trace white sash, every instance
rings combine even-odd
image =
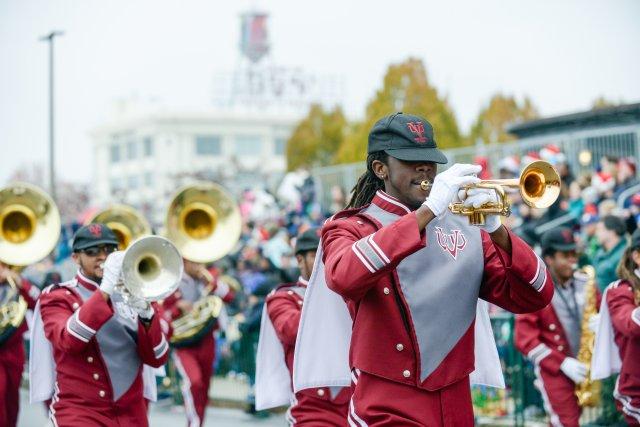
[[[596,380],[603,379],[620,372],[622,363],[619,354],[619,349],[614,339],[615,335],[606,299],[607,291],[613,286],[617,285],[620,281],[616,281],[609,285],[605,290],[603,294],[599,313],[600,315],[598,326],[596,333],[591,366],[591,379]]]

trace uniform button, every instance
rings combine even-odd
[[[564,346],[561,345],[557,347],[558,351],[562,351],[564,350]]]
[[[356,224],[362,225],[363,223],[363,222],[359,220],[355,221],[358,223]]]
[[[72,294],[71,293],[71,292],[67,290],[66,293],[68,295]]]
[[[412,375],[411,374],[409,370],[404,370],[403,372],[403,376],[406,378],[408,378]]]
[[[325,395],[325,393],[324,389],[321,388],[317,390],[317,391],[318,396],[322,396],[321,397]]]
[[[560,341],[560,335],[555,335],[554,338],[554,340],[558,341],[559,339]]]
[[[288,295],[293,295],[293,291],[290,290],[288,291],[287,292]]]
[[[105,397],[106,394],[104,390],[100,390],[99,392],[99,396],[101,397]]]
[[[99,378],[99,374],[95,373],[93,375],[94,380],[98,380]]]
[[[304,303],[302,301],[298,301],[298,304],[301,305]]]
[[[556,325],[554,324],[550,324],[549,329],[549,330],[554,331],[556,329]]]
[[[390,291],[388,287],[384,287],[383,291],[385,295],[389,295],[390,293]]]
[[[403,344],[398,343],[396,346],[397,351],[403,351],[404,347]]]
[[[74,310],[78,308],[79,306],[80,305],[76,302],[74,302],[72,306]]]
[[[92,363],[94,359],[92,359],[94,358],[90,356],[88,357],[87,358],[87,362]]]

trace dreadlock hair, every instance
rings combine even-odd
[[[618,265],[616,272],[618,277],[623,280],[627,281],[632,284],[636,298],[636,303],[640,302],[639,300],[640,294],[640,278],[635,274],[635,270],[639,268],[633,260],[632,255],[634,251],[640,251],[640,246],[634,245],[630,245],[625,250]]]
[[[351,198],[346,208],[358,208],[370,203],[377,191],[384,189],[384,181],[375,174],[372,167],[372,163],[376,160],[380,161],[385,164],[387,164],[388,154],[383,151],[380,151],[369,154],[367,157],[367,171],[360,176],[356,184],[351,191]]]

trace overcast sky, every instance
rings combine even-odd
[[[544,116],[586,110],[597,96],[637,103],[640,99],[640,1],[531,0],[513,1],[484,0],[454,1],[396,0],[392,2],[329,0],[315,1],[274,0],[270,1],[140,0],[0,0],[0,185],[4,185],[12,171],[24,164],[46,164],[48,141],[48,46],[37,38],[55,29],[66,31],[56,44],[57,171],[64,179],[87,183],[91,178],[90,130],[107,120],[116,100],[136,96],[143,99],[155,99],[171,109],[209,107],[214,73],[233,69],[239,60],[239,14],[255,5],[270,13],[269,34],[272,45],[271,62],[278,64],[303,67],[310,73],[343,75],[346,92],[343,106],[351,118],[358,118],[377,88],[388,65],[414,55],[425,61],[431,81],[447,96],[465,133],[483,104],[497,91],[520,96],[529,95]]]

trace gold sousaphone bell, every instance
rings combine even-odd
[[[115,233],[119,243],[119,250],[125,250],[135,240],[142,236],[151,234],[151,228],[148,222],[140,212],[133,208],[126,205],[117,204],[108,207],[96,213],[88,222],[91,223],[101,223],[106,225]]]
[[[466,206],[461,202],[451,203],[449,207],[450,211],[455,214],[469,216],[469,223],[473,225],[484,225],[486,214],[496,214],[508,217],[511,213],[511,205],[506,193],[505,187],[518,188],[523,201],[528,205],[535,208],[546,208],[552,205],[557,199],[560,193],[561,178],[551,164],[545,161],[535,161],[526,166],[518,179],[483,180],[475,184],[464,186],[463,189],[482,188],[491,189],[495,191],[498,201],[485,204],[477,208]],[[420,186],[426,190],[431,184],[424,180]]]

